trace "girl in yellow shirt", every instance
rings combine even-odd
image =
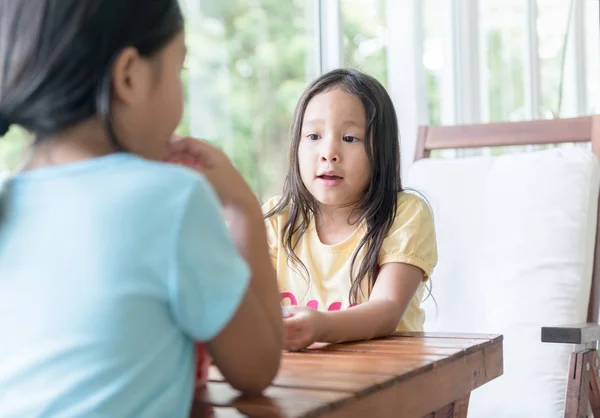
[[[404,191],[401,181],[398,125],[393,103],[382,85],[373,78],[358,71],[341,69],[322,75],[308,87],[297,105],[291,131],[289,167],[282,196],[271,199],[263,206],[272,261],[277,273],[282,303],[288,315],[285,321],[285,349],[298,350],[317,342],[341,342],[387,336],[395,331],[422,331],[425,315],[420,307],[425,285],[437,261],[435,233],[430,209],[422,199]]]

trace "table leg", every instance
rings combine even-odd
[[[423,418],[466,418],[467,416],[470,394],[463,398],[445,406],[437,411],[433,412],[425,417]]]

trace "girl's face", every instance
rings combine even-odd
[[[366,134],[367,123],[365,110],[360,99],[340,88],[334,88],[317,95],[310,100],[305,111],[298,150],[298,159],[301,178],[306,188],[321,206],[338,207],[352,205],[358,202],[364,194],[371,179],[371,170],[364,142],[369,139]]]
[[[121,55],[115,65],[113,81],[115,91],[112,110],[114,127],[118,138],[127,150],[151,159],[161,159],[165,154],[168,141],[181,120],[183,109],[183,90],[181,74],[186,54],[186,49],[183,32],[176,36],[156,54],[150,58],[145,58],[134,55],[128,58],[126,53]]]

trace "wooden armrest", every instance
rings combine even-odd
[[[585,344],[600,341],[600,325],[595,323],[586,323],[582,324],[559,327],[542,327],[541,334],[542,342],[555,343],[580,344]]]

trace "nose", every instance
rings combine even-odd
[[[320,152],[321,154],[320,159],[324,162],[340,162],[340,155],[339,142],[333,136],[329,135],[329,136],[325,138],[321,143],[321,148]]]

